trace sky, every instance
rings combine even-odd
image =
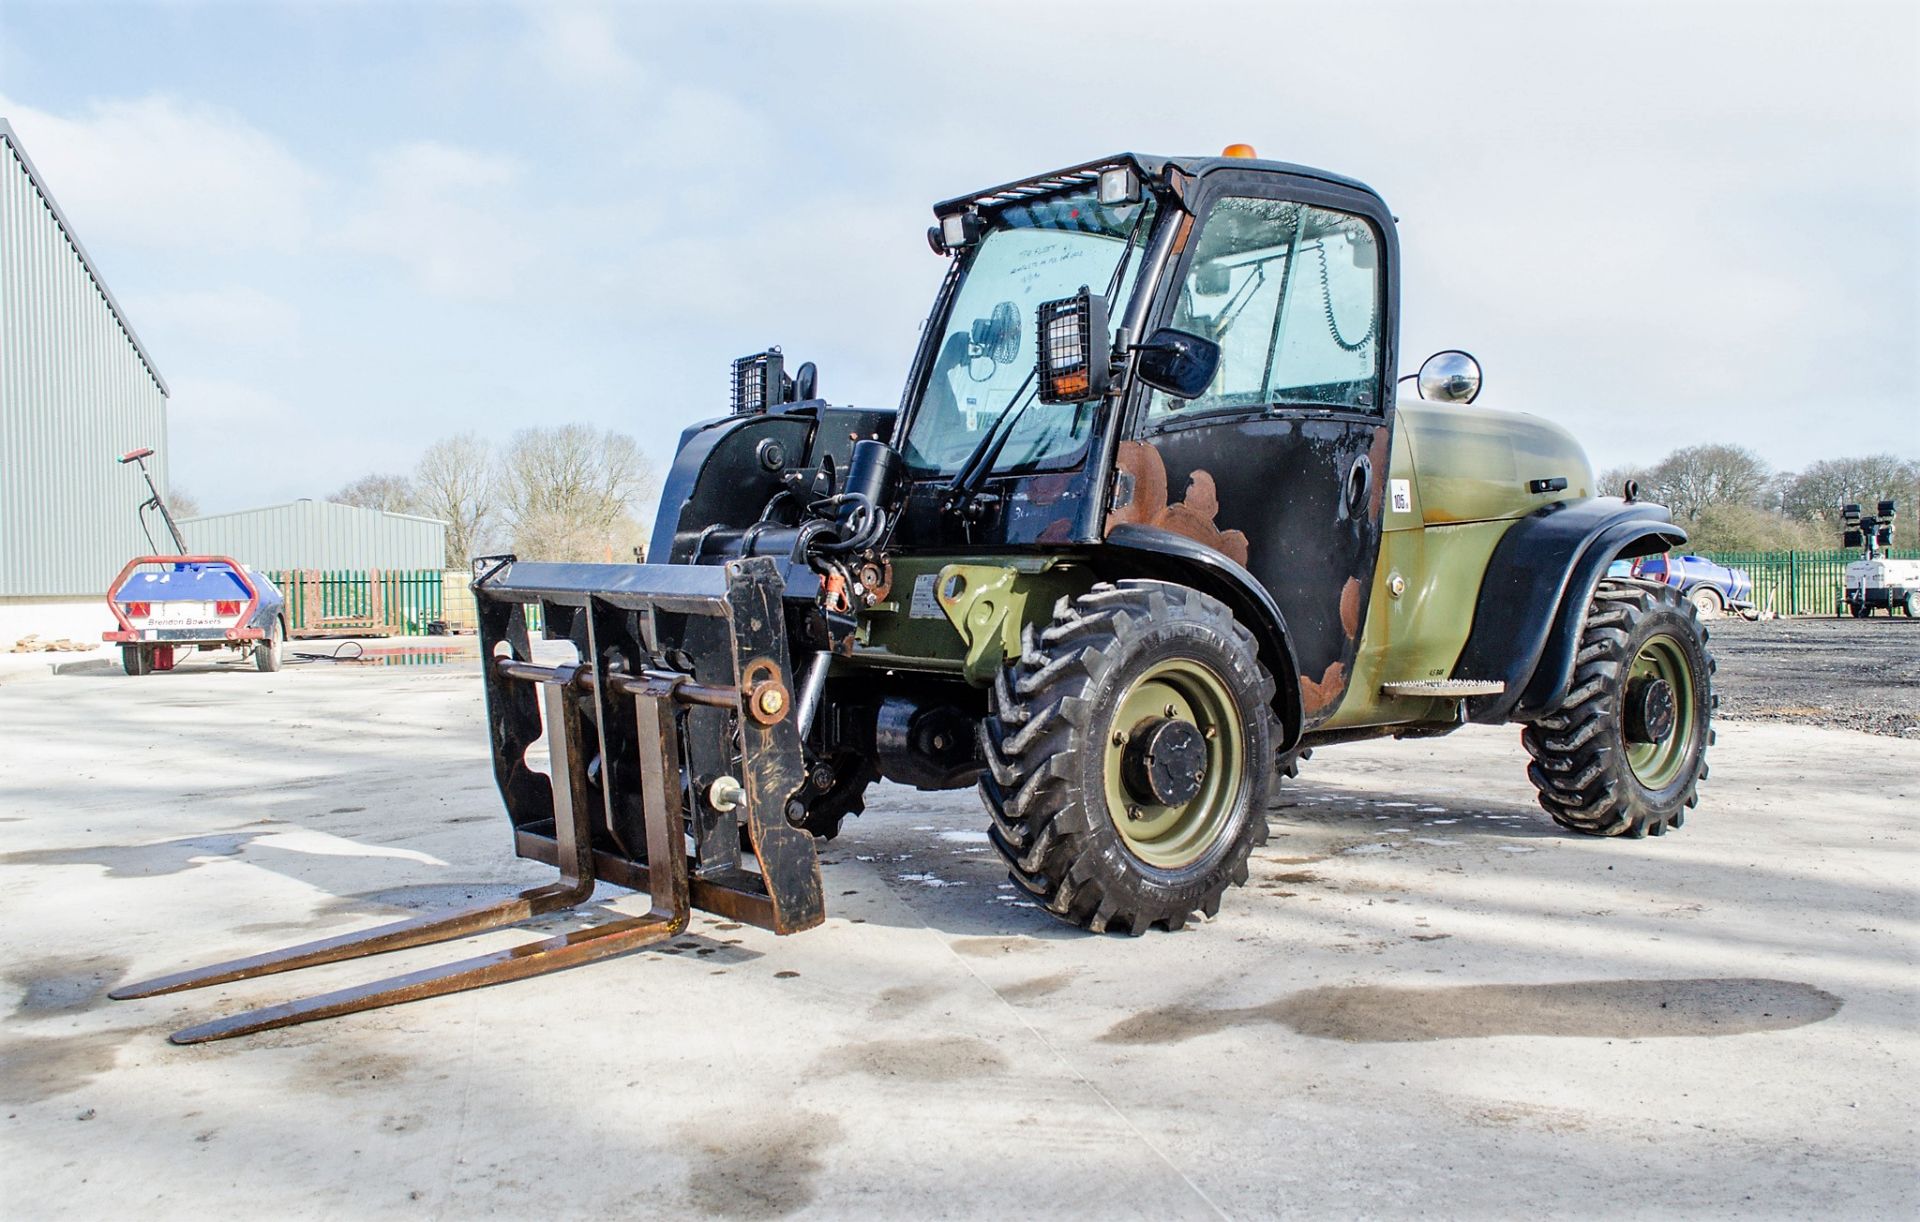
[[[523,427],[579,422],[631,432],[664,468],[686,423],[726,411],[730,360],[773,344],[820,367],[822,393],[834,402],[893,406],[943,266],[923,239],[933,201],[1117,151],[1210,155],[1231,142],[1361,179],[1380,191],[1401,221],[1404,371],[1442,347],[1473,351],[1486,371],[1482,403],[1540,414],[1572,429],[1601,469],[1706,441],[1745,444],[1778,468],[1878,450],[1920,457],[1920,4],[1492,4],[760,3],[635,4],[221,3],[88,4],[0,0],[0,104],[171,386],[173,477],[209,513],[326,494],[367,472],[405,471],[435,438],[471,429],[499,444]]]

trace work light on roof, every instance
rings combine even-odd
[[[1137,202],[1140,198],[1140,183],[1138,177],[1130,166],[1121,166],[1102,170],[1099,177],[1098,201],[1105,206],[1115,206]]]
[[[959,249],[973,244],[978,241],[982,231],[982,227],[978,214],[971,212],[960,212],[941,217],[941,234],[944,245],[950,250]]]

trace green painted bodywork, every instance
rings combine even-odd
[[[1449,677],[1468,637],[1484,574],[1495,547],[1515,521],[1555,501],[1586,499],[1594,494],[1593,470],[1581,447],[1564,429],[1537,417],[1467,405],[1400,402],[1390,456],[1381,545],[1366,616],[1345,697],[1319,731],[1454,720],[1456,700],[1432,697],[1386,696],[1384,683]],[[1084,594],[1095,581],[1092,572],[1072,556],[896,555],[889,598],[863,613],[848,664],[941,674],[983,686],[1018,651],[1024,626],[1046,627],[1060,598]],[[1528,480],[1566,477],[1566,489],[1531,494]]]
[[[1028,623],[1042,628],[1051,621],[1058,598],[1082,594],[1095,582],[1091,572],[1067,557],[945,556],[896,555],[889,598],[862,613],[851,663],[953,675],[976,685],[986,685],[1008,658],[1018,655],[1022,630]]]
[[[1318,728],[1325,731],[1414,722],[1447,722],[1455,717],[1455,700],[1384,695],[1382,684],[1449,677],[1468,638],[1483,578],[1495,547],[1515,521],[1552,502],[1587,499],[1595,494],[1592,467],[1580,445],[1565,430],[1538,417],[1466,405],[1404,400],[1399,404],[1390,460],[1381,549],[1351,681],[1336,713]],[[1566,489],[1540,493],[1527,491],[1529,480],[1566,477]]]

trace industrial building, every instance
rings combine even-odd
[[[166,489],[168,386],[8,122],[0,118],[0,326],[0,609],[98,599],[129,557],[151,550],[135,511],[148,494],[137,468],[114,461],[126,451],[152,446],[151,466],[158,487]]]
[[[189,548],[198,553],[231,556],[259,570],[440,570],[445,562],[445,523],[439,520],[315,500],[299,500],[288,504],[180,520],[180,528]]]

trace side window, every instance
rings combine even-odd
[[[1370,224],[1360,217],[1294,203],[1248,197],[1223,197],[1208,213],[1170,325],[1213,339],[1223,349],[1218,375],[1203,397],[1185,402],[1156,391],[1149,404],[1149,422],[1164,421],[1171,416],[1292,404],[1375,409],[1380,355],[1380,276],[1377,238]]]

